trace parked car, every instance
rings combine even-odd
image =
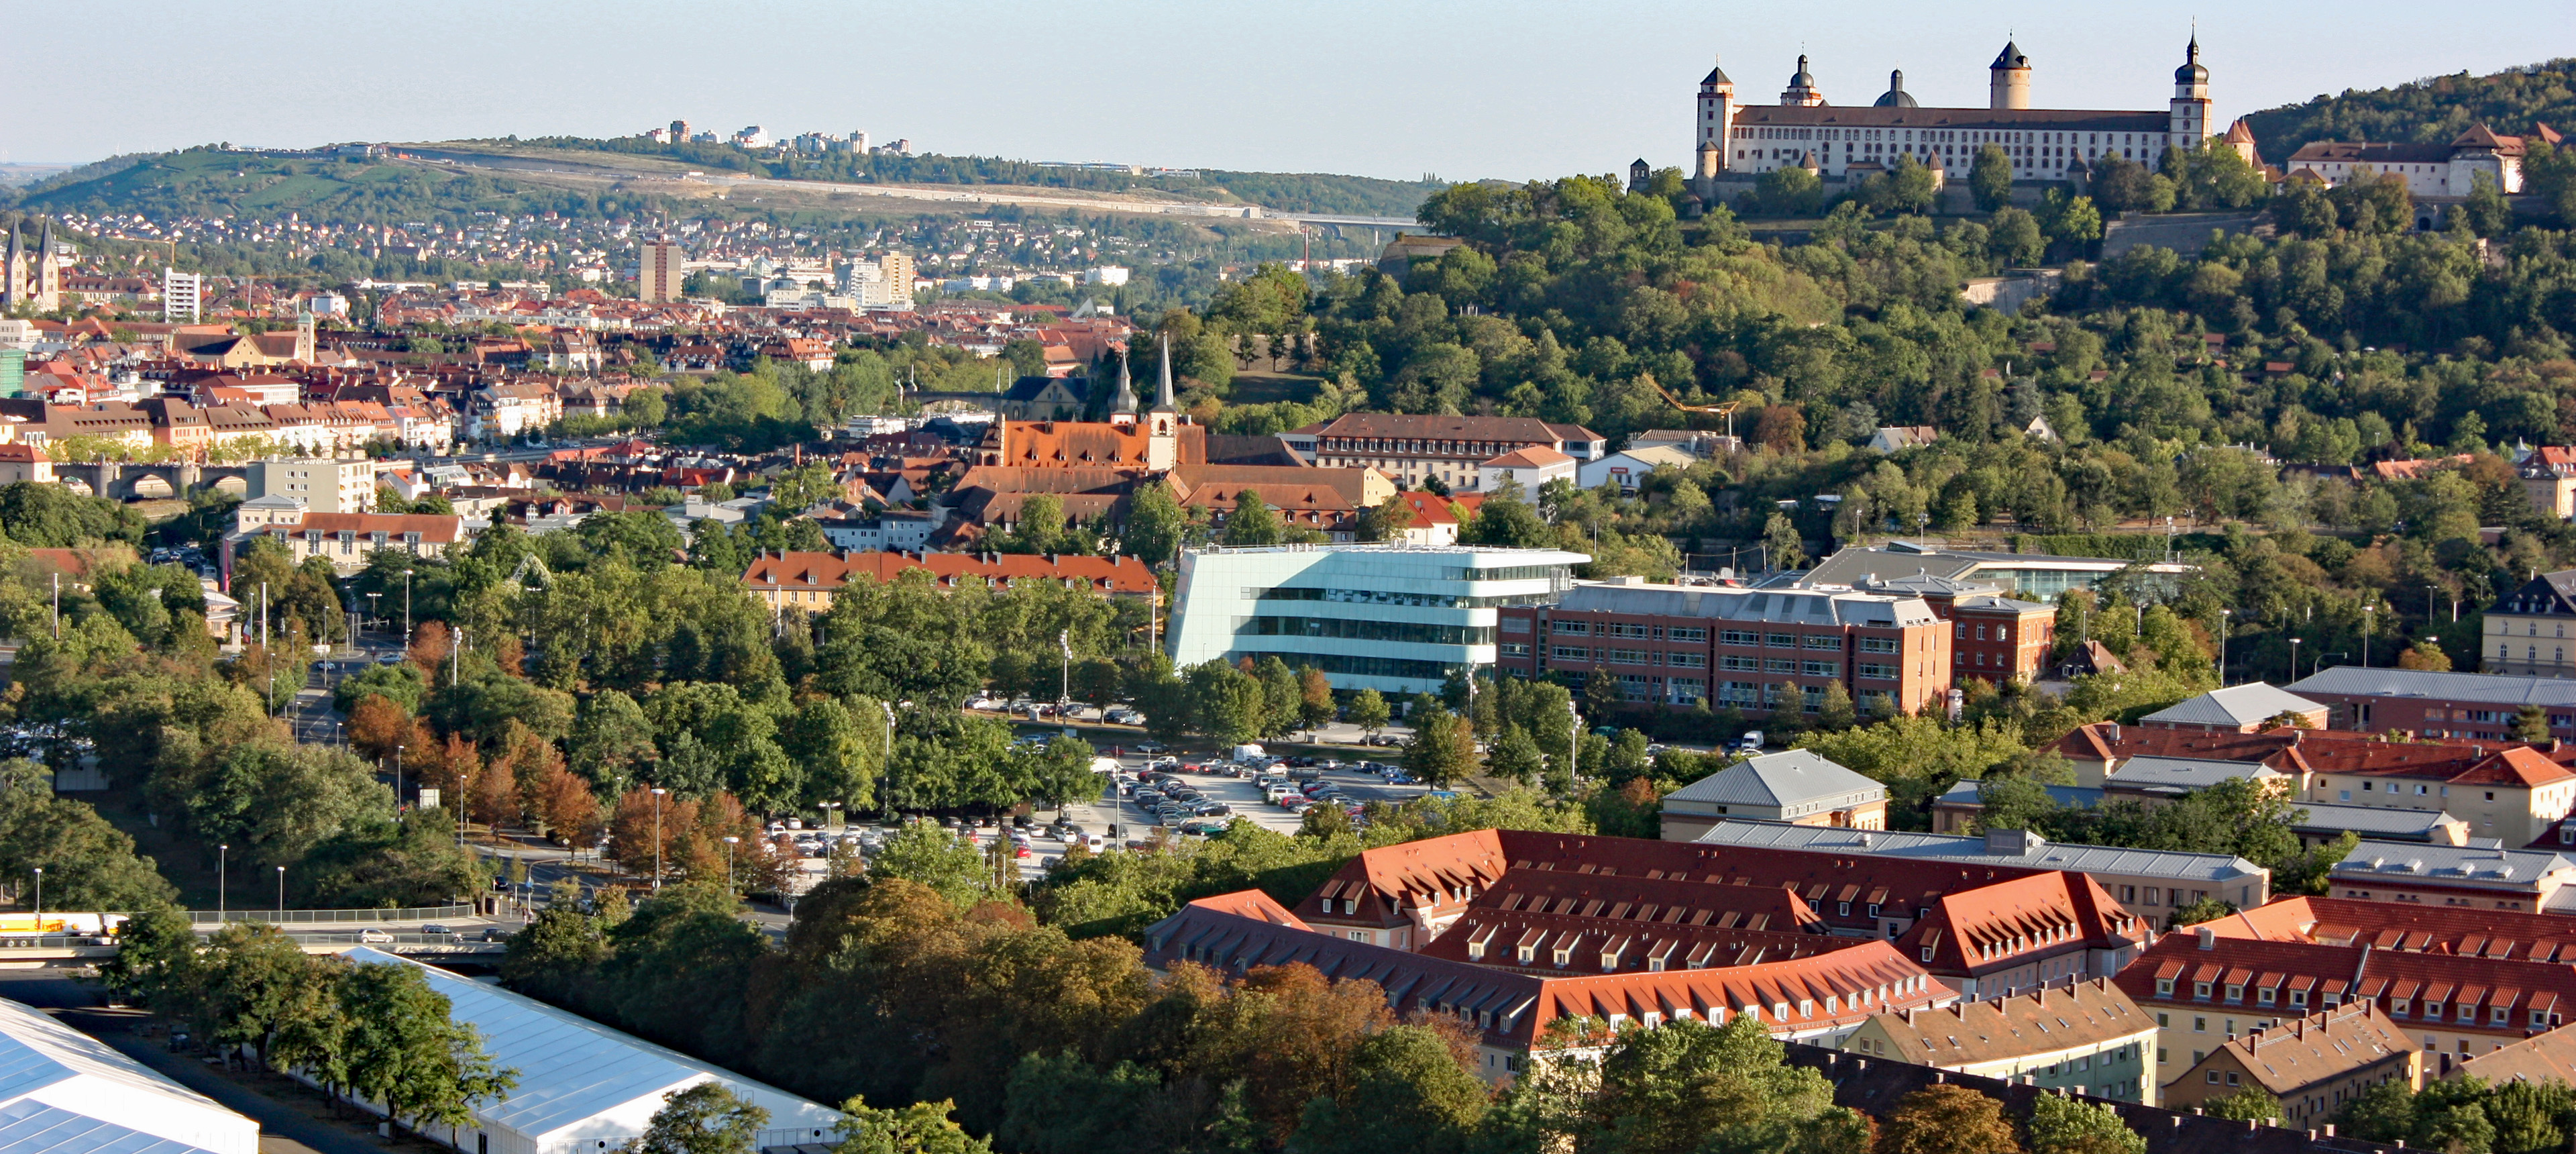
[[[1141,754],[1153,755],[1167,753],[1168,747],[1157,741],[1147,740],[1136,743],[1129,747]]]
[[[419,932],[425,936],[452,936],[454,932],[451,928],[443,924],[431,923],[422,925]]]

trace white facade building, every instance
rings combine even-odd
[[[305,511],[329,513],[360,513],[372,511],[378,482],[375,461],[364,459],[291,458],[251,461],[247,474],[247,496],[252,499],[279,496],[297,499]]]
[[[1336,689],[1374,688],[1384,693],[1436,692],[1454,669],[1493,664],[1500,607],[1553,602],[1573,585],[1572,567],[1590,561],[1587,555],[1556,550],[1404,545],[1290,545],[1186,552],[1181,558],[1168,651],[1177,666],[1277,655],[1289,664],[1324,671]]]
[[[418,966],[434,990],[450,999],[452,1019],[474,1025],[497,1067],[519,1070],[519,1083],[502,1099],[476,1104],[471,1123],[440,1135],[460,1150],[488,1154],[598,1154],[641,1136],[670,1094],[712,1081],[767,1111],[770,1117],[755,1141],[759,1148],[838,1141],[839,1112],[507,990],[362,946],[345,955],[352,963]]]
[[[28,1005],[0,1000],[0,1150],[76,1154],[258,1154],[259,1124],[148,1068],[103,1043]]]

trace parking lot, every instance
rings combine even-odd
[[[1214,827],[1240,817],[1281,833],[1293,833],[1301,827],[1302,817],[1267,798],[1256,774],[1213,759],[1182,758],[1176,768],[1166,766],[1163,782],[1188,787],[1204,802],[1225,805],[1230,813],[1190,819]],[[1146,755],[1131,753],[1115,759],[1120,768],[1098,799],[1067,806],[1063,814],[1084,837],[1097,836],[1100,847],[1148,839],[1159,826],[1157,815],[1144,809],[1135,797],[1136,781],[1154,759]],[[1012,827],[1009,819],[987,819],[991,825],[959,821],[954,828],[985,846],[998,837],[1017,837],[1029,851],[1020,861],[1024,877],[1037,879],[1072,843],[1053,828],[1058,814],[1041,806],[1023,830]],[[1376,774],[1361,772],[1356,765],[1296,767],[1283,764],[1262,773],[1285,778],[1298,773],[1326,783],[1358,804],[1376,801],[1396,803],[1423,796],[1428,788],[1419,784],[1395,784]],[[820,871],[831,841],[853,837],[866,857],[893,831],[871,824],[853,824],[845,832],[790,831],[808,856],[804,863],[809,871]]]

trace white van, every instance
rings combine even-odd
[[[1266,761],[1269,756],[1264,748],[1257,744],[1235,745],[1230,758],[1238,764],[1248,764],[1258,761]]]

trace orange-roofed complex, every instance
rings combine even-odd
[[[2370,1001],[2428,1055],[2429,1073],[2446,1073],[2459,1061],[2561,1026],[2576,998],[2576,967],[2562,960],[2440,952],[2440,942],[2426,952],[2376,946],[2376,935],[2341,941],[2232,936],[2214,922],[2166,935],[2114,980],[2160,1020],[2158,1078],[2169,1084],[2233,1038],[2359,1001]]]
[[[1774,850],[1527,831],[1485,830],[1366,850],[1293,907],[1297,917],[1320,933],[1459,961],[1551,973],[1739,965],[1844,948],[1880,939],[1962,992],[1983,995],[2115,974],[2145,946],[2147,927],[2083,874],[2049,870],[1978,868],[1872,857],[1845,859]]]
[[[1553,976],[1414,953],[1233,911],[1219,902],[1193,903],[1146,930],[1147,961],[1160,969],[1194,963],[1233,977],[1266,967],[1306,964],[1333,981],[1371,981],[1399,1015],[1426,1013],[1453,1017],[1476,1038],[1478,1070],[1491,1081],[1509,1080],[1523,1069],[1533,1052],[1596,1055],[1616,1030],[1691,1018],[1719,1026],[1738,1016],[1751,1016],[1776,1036],[1825,1044],[1837,1043],[1874,1012],[1938,1007],[1956,999],[1956,993],[1882,941],[1851,941],[1846,947],[1741,965],[1692,967],[1685,959],[1651,957],[1633,949],[1609,956],[1617,968],[1604,971],[1602,951],[1595,949],[1585,970]],[[1592,1028],[1554,1033],[1549,1027],[1560,1019],[1588,1019]]]

